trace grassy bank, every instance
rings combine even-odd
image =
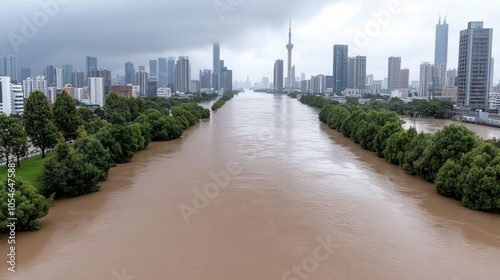
[[[16,177],[20,178],[24,181],[28,182],[35,187],[39,187],[38,177],[40,176],[43,167],[46,162],[56,154],[54,152],[50,152],[46,153],[46,157],[42,159],[42,156],[40,155],[24,160],[20,162],[21,167],[16,167]],[[3,165],[0,169],[0,180],[3,181],[7,176],[7,171],[8,167]]]

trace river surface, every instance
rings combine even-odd
[[[57,280],[133,280],[152,279],[193,280],[368,279],[500,279],[500,216],[467,210],[456,201],[436,195],[432,184],[408,175],[319,122],[317,110],[285,96],[262,93],[242,92],[216,112],[209,121],[204,121],[190,129],[179,140],[151,144],[148,149],[136,154],[132,162],[113,168],[101,191],[84,197],[58,201],[44,220],[44,228],[37,232],[17,234],[17,273],[7,272],[5,235],[1,238],[0,251],[4,256],[0,268],[0,279]],[[416,120],[417,124],[432,132],[443,125],[442,121]],[[499,129],[479,126],[483,138],[498,135]]]

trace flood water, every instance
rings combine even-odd
[[[191,128],[179,140],[151,144],[147,150],[136,154],[132,162],[113,168],[101,191],[87,196],[57,202],[45,219],[43,229],[33,233],[17,233],[17,273],[8,273],[5,261],[0,264],[0,279],[95,280],[139,280],[146,279],[199,280],[361,279],[500,279],[500,216],[468,210],[455,201],[437,195],[432,184],[408,175],[319,122],[317,110],[285,96],[261,93],[245,92],[225,104],[212,118]],[[432,132],[442,126],[441,121],[417,120],[418,124]],[[498,129],[480,126],[485,135],[498,135]],[[7,246],[2,236],[0,250],[6,261]]]

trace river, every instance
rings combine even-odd
[[[137,153],[132,162],[113,168],[101,191],[87,196],[58,201],[44,220],[44,226],[39,232],[17,233],[17,273],[8,273],[5,261],[0,264],[0,279],[66,280],[199,279],[207,280],[354,279],[498,279],[500,274],[500,216],[468,210],[455,201],[437,195],[432,184],[408,175],[319,122],[317,110],[285,96],[262,93],[242,92],[212,115],[211,119],[190,128],[179,140],[151,144],[147,150]],[[415,120],[420,126],[432,132],[443,125],[442,121]],[[498,135],[498,128],[480,127],[481,136]],[[7,247],[3,236],[0,245],[0,252],[7,254]]]

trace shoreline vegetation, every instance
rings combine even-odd
[[[211,112],[196,103],[215,99],[217,94],[198,94],[188,99],[166,99],[154,97],[145,99],[123,97],[113,93],[106,98],[105,105],[92,111],[84,107],[77,108],[74,100],[64,91],[58,96],[54,105],[50,105],[42,92],[36,91],[31,93],[26,104],[24,118],[20,120],[3,115],[6,121],[0,122],[14,125],[2,127],[5,133],[15,132],[25,143],[19,144],[22,149],[29,139],[33,146],[42,150],[42,155],[22,161],[21,166],[16,168],[14,182],[6,180],[8,171],[7,167],[0,167],[1,184],[0,191],[0,232],[8,230],[7,218],[12,216],[7,203],[10,199],[15,199],[15,215],[17,219],[16,230],[37,231],[42,227],[41,218],[47,215],[53,200],[62,197],[73,197],[99,191],[99,183],[107,179],[109,169],[119,164],[129,162],[137,151],[146,149],[151,141],[166,141],[180,138],[186,129],[204,119],[210,118]],[[12,147],[6,150],[2,142],[3,156],[23,154]],[[46,149],[55,149],[46,155]],[[15,185],[15,193],[10,192]]]
[[[394,104],[378,106],[362,106],[355,104],[344,104],[318,96],[310,95],[303,95],[299,100],[304,104],[320,108],[319,120],[328,125],[331,129],[335,129],[358,144],[364,149],[372,151],[392,164],[398,165],[410,175],[419,176],[435,185],[438,194],[461,201],[463,206],[475,210],[493,213],[500,213],[500,141],[493,139],[484,140],[480,138],[464,126],[455,124],[448,125],[433,134],[418,133],[413,126],[407,130],[402,129],[402,122],[395,110],[387,109]],[[439,108],[439,103],[430,103],[419,106],[430,106],[429,112],[441,112],[445,117],[447,108]]]
[[[216,111],[224,105],[225,105],[226,102],[230,100],[234,97],[234,93],[224,93],[222,97],[213,104],[211,108],[213,110],[211,111]]]

